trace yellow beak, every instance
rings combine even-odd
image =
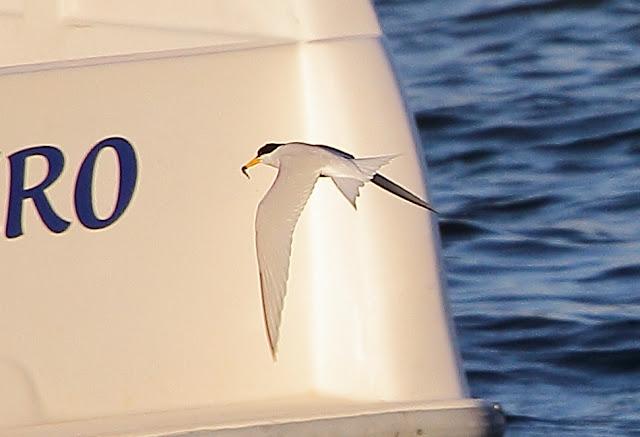
[[[259,157],[256,157],[244,165],[241,169],[241,170],[246,177],[249,178],[249,176],[246,170],[249,168],[258,164],[262,161],[261,160]]]

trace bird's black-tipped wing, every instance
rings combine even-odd
[[[376,173],[370,181],[387,191],[409,202],[433,212],[436,213],[438,212],[434,209],[426,202],[389,179],[381,175]]]

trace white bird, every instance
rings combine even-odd
[[[255,223],[256,245],[262,300],[264,320],[273,360],[276,360],[279,331],[284,300],[286,294],[293,232],[299,217],[319,177],[330,177],[340,191],[355,208],[360,187],[369,181],[409,202],[434,212],[436,211],[426,202],[388,179],[377,173],[378,169],[392,160],[396,155],[359,158],[335,148],[323,145],[313,145],[300,142],[293,142],[284,144],[270,143],[259,148],[256,157],[242,167],[242,172],[248,177],[247,169],[260,163],[279,169],[275,182],[258,205]]]

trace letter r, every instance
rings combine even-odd
[[[44,191],[60,176],[64,167],[64,156],[60,150],[52,146],[38,146],[19,151],[9,156],[10,170],[10,178],[8,210],[5,234],[7,238],[15,238],[23,235],[22,223],[23,201],[27,199],[32,199],[37,211],[45,225],[53,232],[60,233],[65,231],[71,224],[55,213]],[[25,188],[25,170],[27,158],[40,155],[45,158],[48,164],[48,172],[44,180],[32,188]]]

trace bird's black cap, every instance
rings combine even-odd
[[[284,145],[281,143],[268,143],[263,146],[258,150],[257,155],[258,157],[272,152],[278,147]]]

